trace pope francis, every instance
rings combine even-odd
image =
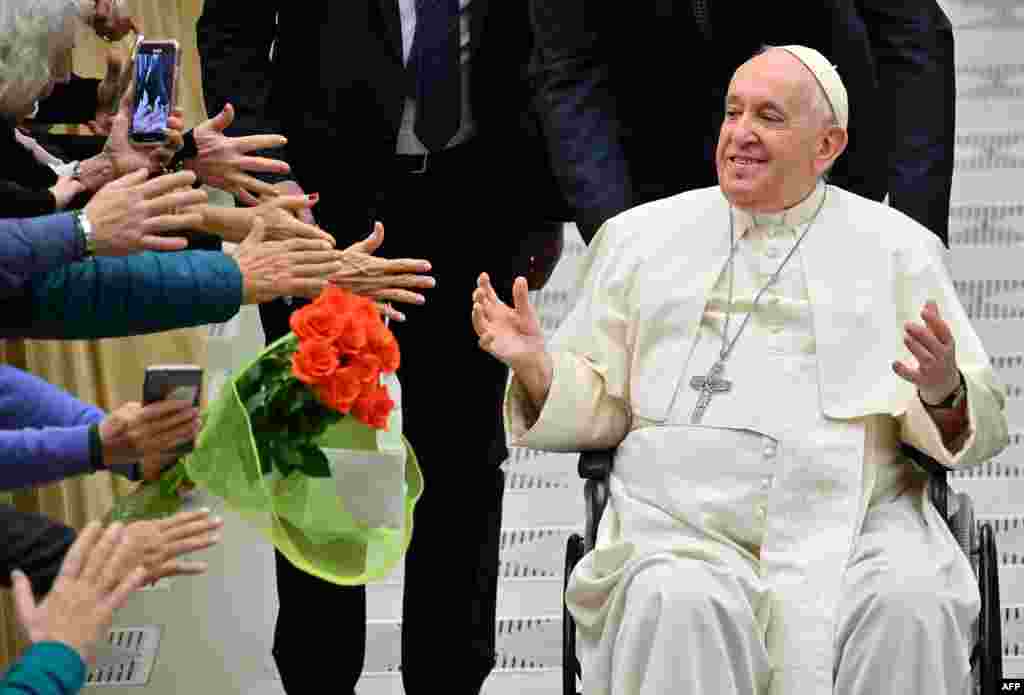
[[[590,249],[576,306],[546,347],[522,277],[516,280],[511,307],[498,300],[485,273],[473,295],[473,322],[482,347],[512,368],[505,405],[507,433],[513,445],[558,451],[617,447],[609,505],[601,521],[596,548],[578,563],[565,597],[577,623],[586,694],[844,694],[969,693],[969,640],[980,602],[971,567],[926,495],[926,476],[897,453],[903,440],[949,467],[971,466],[994,456],[1009,443],[1001,390],[951,283],[937,237],[902,213],[827,184],[826,174],[847,143],[848,100],[841,78],[821,54],[802,46],[769,48],[740,67],[731,81],[716,157],[719,186],[685,193],[628,210],[604,224]]]

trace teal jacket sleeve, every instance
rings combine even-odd
[[[79,654],[65,644],[56,642],[40,642],[31,646],[11,667],[0,682],[0,695],[73,695],[79,692],[85,683],[86,667]]]
[[[94,339],[144,334],[226,321],[236,314],[241,305],[243,293],[241,272],[233,258],[220,252],[204,251],[184,251],[172,253],[149,252],[123,257],[98,257],[65,266],[51,272],[31,276],[25,296],[9,303],[9,314],[0,327],[0,338]]]

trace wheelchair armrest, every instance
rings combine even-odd
[[[602,450],[581,451],[578,464],[578,473],[580,477],[586,480],[596,480],[601,481],[606,480],[612,471],[615,451],[614,449],[602,449]]]

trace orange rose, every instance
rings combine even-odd
[[[300,342],[299,348],[292,356],[292,372],[301,381],[308,384],[318,384],[333,375],[337,371],[339,364],[339,355],[337,350],[330,342],[313,340]]]
[[[343,414],[348,413],[363,390],[363,384],[360,380],[360,375],[357,370],[350,367],[345,367],[337,370],[330,379],[316,386],[316,392],[319,399],[324,405]]]
[[[350,356],[350,368],[354,369],[360,380],[363,384],[375,382],[378,378],[381,368],[381,360],[374,354],[367,352],[361,352]]]
[[[353,311],[354,305],[354,300],[358,299],[353,293],[333,285],[328,285],[321,293],[314,302],[314,304],[326,307],[338,314],[345,314]]]
[[[389,415],[395,404],[390,398],[386,386],[374,386],[365,391],[353,404],[352,413],[361,422],[377,429],[386,429]]]
[[[353,352],[363,350],[367,342],[367,329],[365,321],[357,316],[349,315],[344,317],[342,331],[335,342],[342,352]]]
[[[380,327],[371,331],[369,337],[369,347],[381,362],[381,370],[388,374],[398,369],[400,362],[400,353],[397,341],[391,331],[381,323]]]
[[[333,341],[340,336],[344,328],[344,322],[342,316],[323,305],[309,304],[291,314],[289,322],[292,331],[302,340]]]

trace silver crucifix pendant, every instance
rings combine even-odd
[[[702,418],[714,394],[729,392],[733,383],[719,377],[724,370],[724,361],[719,359],[712,367],[706,376],[694,376],[690,381],[690,386],[700,394],[691,417],[691,424],[698,424]]]

